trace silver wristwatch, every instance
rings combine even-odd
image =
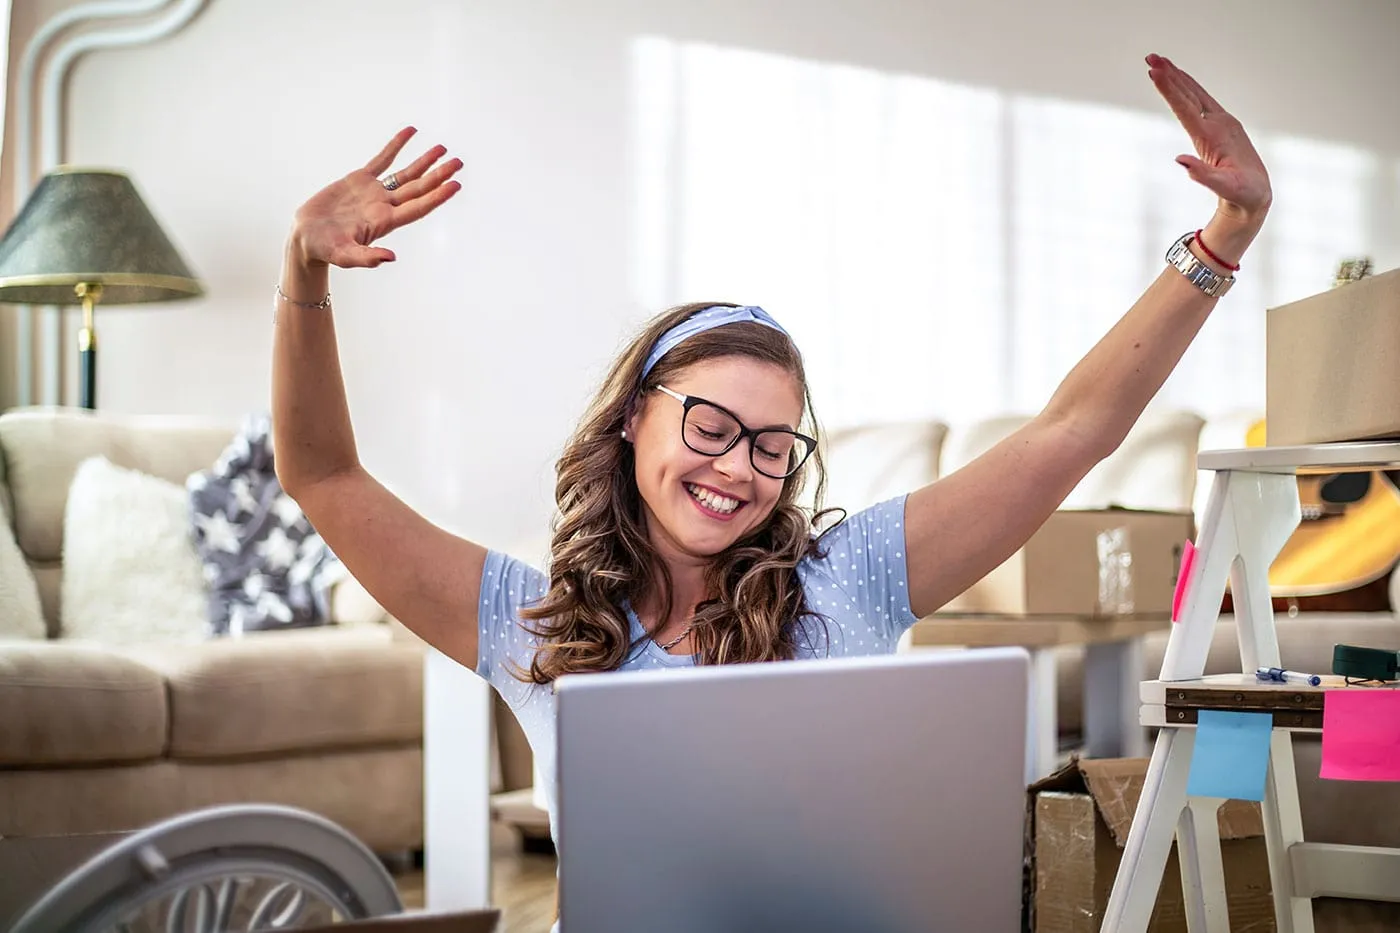
[[[1235,281],[1234,275],[1225,278],[1205,264],[1188,249],[1188,245],[1195,237],[1194,231],[1185,234],[1172,244],[1166,254],[1166,262],[1177,269],[1193,284],[1208,296],[1217,298],[1226,294]]]

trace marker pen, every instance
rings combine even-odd
[[[1302,685],[1318,686],[1322,683],[1319,675],[1296,672],[1278,668],[1257,668],[1256,675],[1259,680],[1267,680],[1275,682],[1290,683]]]

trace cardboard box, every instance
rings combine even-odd
[[[1149,759],[1077,760],[1029,788],[1030,889],[1030,928],[1036,933],[1098,933],[1143,785]],[[1261,933],[1275,929],[1267,853],[1259,804],[1228,800],[1218,811],[1230,928]],[[1187,933],[1176,848],[1174,844],[1147,933]]]
[[[34,837],[0,837],[0,931],[7,931],[45,893],[75,869],[107,847],[126,837],[128,833],[115,832]],[[447,912],[412,912],[327,926],[297,927],[299,933],[333,933],[351,929],[359,933],[496,933],[500,923],[500,911],[490,910]]]
[[[1184,542],[1194,536],[1194,515],[1190,512],[1108,509],[1055,511],[1021,550],[939,611],[946,612],[1027,615],[1066,615],[1098,617],[1170,613]]]
[[[1288,446],[1394,437],[1400,437],[1400,273],[1400,269],[1341,285],[1316,295],[1268,310],[1266,318],[1266,443],[1271,446]]]

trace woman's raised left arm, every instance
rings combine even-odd
[[[905,517],[911,604],[916,616],[931,613],[1004,561],[1027,541],[1094,465],[1116,449],[1177,364],[1219,300],[1220,290],[1262,227],[1273,197],[1267,171],[1241,124],[1191,77],[1161,56],[1148,55],[1149,76],[1191,138],[1197,154],[1176,157],[1192,179],[1218,195],[1218,208],[1203,228],[1179,249],[1180,265],[1168,264],[1131,308],[1068,374],[1043,410],[1026,425],[962,469],[910,494]]]

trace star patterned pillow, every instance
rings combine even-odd
[[[316,626],[328,621],[329,589],[347,573],[314,530],[295,501],[282,490],[274,472],[270,418],[261,414],[249,417],[212,469],[192,474],[187,481],[194,535],[210,594],[209,617],[213,634],[237,636],[249,631]]]

